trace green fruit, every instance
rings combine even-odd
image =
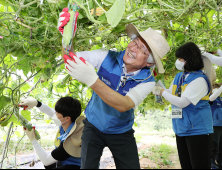
[[[75,15],[75,12],[70,10],[69,11],[70,15],[70,19],[68,23],[64,28],[63,37],[63,46],[64,48],[68,46],[69,46],[72,39],[73,33],[72,31],[73,27],[73,23]]]
[[[36,140],[40,140],[41,138],[39,132],[36,130],[34,131],[36,136]]]

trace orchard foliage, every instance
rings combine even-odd
[[[91,96],[91,89],[86,90],[85,85],[67,76],[62,80],[57,79],[59,75],[67,75],[61,56],[61,47],[62,37],[57,29],[57,25],[59,14],[63,8],[68,6],[68,0],[0,0],[0,36],[4,37],[0,41],[0,123],[3,127],[11,121],[18,121],[14,115],[19,114],[18,104],[21,98],[29,93],[34,97],[43,92],[39,89],[47,89],[47,97],[61,96],[65,93],[81,100],[84,109]],[[212,51],[221,47],[220,43],[222,39],[221,34],[222,30],[221,19],[221,1],[217,0],[112,0],[70,0],[70,3],[76,3],[80,6],[79,13],[77,32],[73,41],[74,51],[80,51],[93,50],[102,48],[124,50],[130,41],[125,32],[125,28],[128,23],[132,23],[136,25],[139,30],[143,31],[150,27],[157,30],[160,30],[167,40],[171,48],[170,52],[163,58],[163,65],[166,70],[165,74],[158,75],[157,79],[162,79],[168,88],[177,72],[175,68],[175,51],[178,47],[186,42],[192,41],[201,46],[203,50]],[[142,112],[148,109],[163,109],[170,104],[165,101],[165,105],[156,104],[155,99],[153,95],[149,95],[138,108]],[[221,82],[222,69],[218,67],[217,70],[218,78],[217,82]],[[22,70],[26,78],[22,78],[18,73],[18,70]],[[34,88],[31,87],[29,81],[33,81]]]

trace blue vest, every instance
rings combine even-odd
[[[212,106],[211,104],[211,108],[213,119],[213,126],[222,126],[222,102],[220,97],[219,97],[215,100],[214,101]]]
[[[55,142],[55,146],[56,148],[59,147],[60,143],[65,141],[70,131],[73,127],[75,123],[74,121],[69,127],[66,132],[64,131],[62,127],[61,126],[56,136]],[[69,158],[64,161],[60,161],[60,163],[63,165],[61,166],[70,165],[74,165],[81,166],[81,158],[78,158],[71,156]]]
[[[100,132],[107,134],[121,134],[131,130],[134,122],[134,109],[131,109],[125,112],[120,112],[108,105],[94,92],[91,98],[85,111],[86,116],[89,122],[95,126]],[[123,62],[123,57],[126,51],[117,52],[113,51],[109,51],[108,55],[107,55],[102,64],[98,72],[98,75],[101,81],[102,81],[108,86],[115,91],[124,96],[128,93],[130,89],[134,87],[140,83],[151,82],[155,81],[151,74],[150,69],[143,69],[135,76],[133,76],[127,80],[124,87],[118,87],[121,79],[122,68]],[[147,78],[147,80],[143,80]]]
[[[173,124],[173,129],[175,133],[179,136],[188,136],[201,135],[205,135],[213,133],[213,126],[212,115],[210,106],[209,101],[210,90],[209,90],[207,95],[200,100],[196,105],[191,104],[186,107],[182,109],[183,115],[182,119],[174,119],[172,120]],[[208,84],[208,88],[210,89],[210,85],[206,75],[204,75],[202,71],[197,71],[199,72],[191,72],[183,83],[181,87],[182,91],[183,92],[188,84],[197,78],[202,77],[206,80]],[[176,91],[180,78],[181,77],[183,72],[181,72],[177,74],[173,83],[173,87],[172,94],[176,96],[177,96]]]

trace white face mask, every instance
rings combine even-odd
[[[67,121],[62,122],[61,120],[65,119],[66,118],[58,119],[55,113],[52,118],[52,119],[57,126],[61,126],[65,124]]]
[[[177,69],[183,71],[181,70],[185,70],[184,69],[185,62],[178,61],[180,60],[178,58],[175,63],[175,65]]]

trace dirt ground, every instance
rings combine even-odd
[[[164,165],[163,162],[156,160],[157,161],[152,160],[152,152],[147,153],[145,156],[149,158],[140,158],[140,163],[141,169],[181,169],[177,153],[177,151],[174,151],[169,157],[169,159],[172,163],[169,165]],[[165,137],[149,135],[144,135],[137,145],[139,153],[144,150],[146,150],[156,144],[165,144],[173,146],[173,148],[176,148],[176,143],[175,138],[171,137]],[[103,152],[103,154],[100,161],[100,169],[116,169],[114,160],[112,154],[108,148],[106,147]],[[36,157],[34,153],[30,154],[18,154],[17,157],[17,161],[20,162],[28,162],[32,160]],[[44,165],[40,162],[36,162],[36,164],[32,167],[29,166],[29,164],[23,165],[16,168],[18,169],[44,169]]]
[[[156,168],[161,169],[181,169],[180,163],[179,162],[178,155],[177,153],[173,153],[172,155],[171,153],[169,160],[172,161],[172,165],[165,165],[161,162],[156,163],[156,162],[148,158],[142,158],[140,159],[140,163],[141,169],[158,169]],[[139,150],[139,151],[147,149],[151,147],[153,145],[151,144],[143,144]],[[151,156],[152,156],[150,153],[148,157]]]

